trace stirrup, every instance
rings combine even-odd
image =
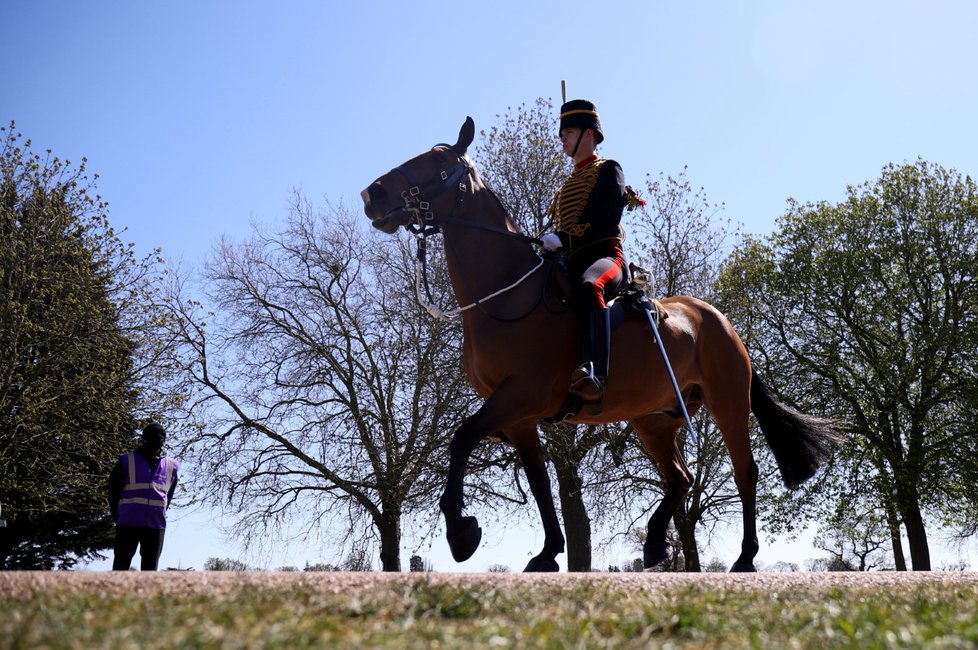
[[[571,385],[569,389],[570,393],[578,396],[586,402],[595,402],[603,400],[604,390],[604,381],[594,374],[594,367],[592,362],[587,362],[575,370],[571,376]]]

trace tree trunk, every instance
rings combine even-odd
[[[701,572],[701,563],[695,536],[696,518],[690,515],[684,500],[673,517],[673,523],[682,546],[685,568],[685,572]]]
[[[911,558],[912,567],[914,571],[931,571],[931,563],[926,531],[919,507],[919,502],[914,501],[902,512],[906,528]]]
[[[895,569],[898,571],[907,571],[907,565],[902,546],[899,518],[894,508],[888,505],[886,509],[887,511],[887,523],[890,534]]]
[[[382,517],[377,519],[376,524],[380,537],[380,556],[383,572],[401,572],[400,549],[401,532],[400,527],[400,511],[385,510]]]
[[[591,523],[583,500],[582,489],[583,482],[579,474],[576,463],[570,462],[563,458],[554,457],[554,463],[557,479],[559,496],[564,525],[567,548],[567,569],[572,572],[591,572],[592,553],[591,544]]]

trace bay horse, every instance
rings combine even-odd
[[[569,377],[578,364],[582,334],[574,311],[555,309],[545,299],[553,260],[541,257],[530,238],[521,233],[493,192],[484,183],[466,153],[474,138],[474,121],[467,117],[454,145],[439,144],[379,177],[360,194],[372,226],[391,235],[403,226],[422,238],[438,230],[443,234],[448,271],[463,325],[463,363],[469,382],[485,401],[477,411],[457,428],[450,441],[450,461],[445,489],[439,501],[453,558],[461,563],[471,557],[480,544],[482,532],[475,516],[464,516],[463,477],[472,450],[483,438],[496,435],[516,447],[546,532],[542,551],[530,560],[524,571],[558,571],[556,556],[564,551],[565,540],[559,523],[537,428],[539,421],[558,414],[567,401]],[[750,445],[748,415],[753,411],[788,487],[794,487],[814,475],[839,439],[835,422],[803,414],[775,400],[752,366],[747,350],[725,316],[702,300],[680,296],[663,299],[659,331],[689,414],[703,407],[714,417],[729,452],[743,511],[743,540],[740,554],[730,571],[754,571],[753,560],[759,549],[756,530],[756,489],[758,471]],[[629,421],[662,474],[667,489],[650,518],[642,557],[647,569],[667,559],[666,528],[693,481],[677,443],[677,431],[684,422],[679,401],[645,315],[628,312],[613,334],[610,374],[600,414],[583,412],[566,420],[579,425]]]

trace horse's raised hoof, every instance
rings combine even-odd
[[[738,560],[731,566],[730,571],[731,573],[752,572],[756,572],[756,569],[751,560]]]
[[[663,541],[658,543],[649,544],[643,545],[643,563],[644,569],[648,570],[652,569],[667,559],[669,555],[669,545]]]
[[[448,534],[447,538],[452,555],[456,562],[462,562],[468,560],[476,551],[481,541],[482,532],[475,517],[469,516],[461,518],[461,523],[457,530]]]
[[[524,570],[525,573],[544,572],[559,572],[559,566],[555,559],[547,557],[535,556],[529,561]]]

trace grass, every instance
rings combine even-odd
[[[824,574],[802,578],[777,574],[733,580],[720,576],[607,575],[565,575],[541,581],[522,576],[430,574],[158,574],[146,576],[115,574],[17,574],[14,586],[0,578],[0,648],[303,648],[307,647],[486,648],[964,648],[978,648],[978,574],[928,574],[903,581],[898,577],[873,578],[866,582]]]

